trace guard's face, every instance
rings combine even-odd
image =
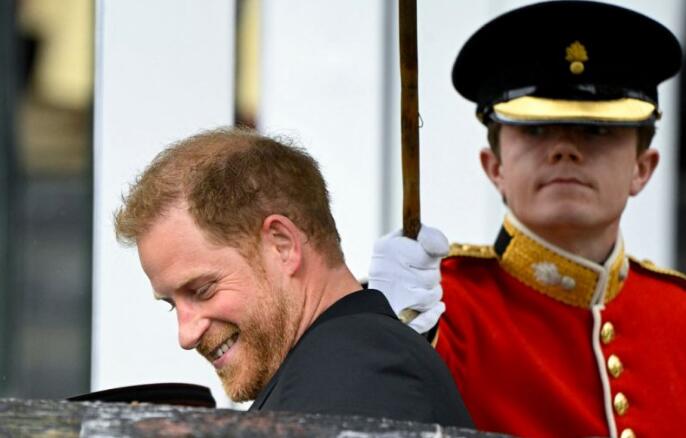
[[[519,126],[502,125],[500,140],[501,152],[499,161],[490,150],[482,152],[482,163],[489,176],[504,197],[511,211],[527,226],[546,238],[555,233],[569,232],[576,233],[607,229],[615,233],[628,198],[639,193],[650,177],[658,161],[657,151],[650,149],[637,157],[637,129],[625,127],[564,126],[559,125]]]
[[[179,344],[185,349],[195,349],[214,365],[229,396],[236,401],[253,400],[278,368],[290,348],[295,332],[296,307],[289,301],[288,294],[274,286],[258,262],[247,261],[235,248],[210,243],[185,209],[174,208],[154,224],[138,243],[138,251],[143,268],[150,280],[157,298],[170,302],[177,310]]]

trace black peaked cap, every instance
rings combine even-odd
[[[657,108],[657,84],[679,72],[682,60],[681,47],[675,36],[664,26],[648,17],[623,7],[591,1],[549,1],[534,4],[510,11],[490,21],[473,34],[459,53],[452,71],[452,82],[458,92],[467,99],[478,104],[477,113],[487,114],[492,105],[522,96],[529,96],[580,101],[604,101],[626,97],[652,102]],[[569,49],[577,50],[570,55]]]

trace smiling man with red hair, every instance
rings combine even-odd
[[[381,292],[363,289],[344,263],[339,237],[330,209],[327,189],[316,162],[300,148],[247,130],[219,130],[193,135],[160,153],[132,186],[115,218],[116,236],[124,243],[137,245],[142,267],[150,280],[156,297],[169,303],[176,310],[180,345],[186,349],[195,349],[214,366],[229,396],[236,401],[256,400],[250,409],[357,415],[467,426],[471,424],[448,370],[424,339],[398,321]]]

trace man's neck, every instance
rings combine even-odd
[[[316,320],[319,316],[336,302],[345,296],[363,288],[344,263],[336,267],[327,267],[322,259],[314,262],[315,266],[309,266],[310,273],[302,284],[305,296],[302,317],[299,325],[294,345],[304,333]]]

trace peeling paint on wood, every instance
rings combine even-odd
[[[224,437],[251,438],[274,437],[321,437],[354,438],[380,437],[387,438],[460,438],[493,437],[502,435],[486,434],[470,430],[427,424],[358,417],[348,417],[277,412],[244,412],[222,409],[187,408],[175,406],[144,404],[69,402],[63,401],[0,399],[0,437],[38,437],[42,438],[87,437]]]

